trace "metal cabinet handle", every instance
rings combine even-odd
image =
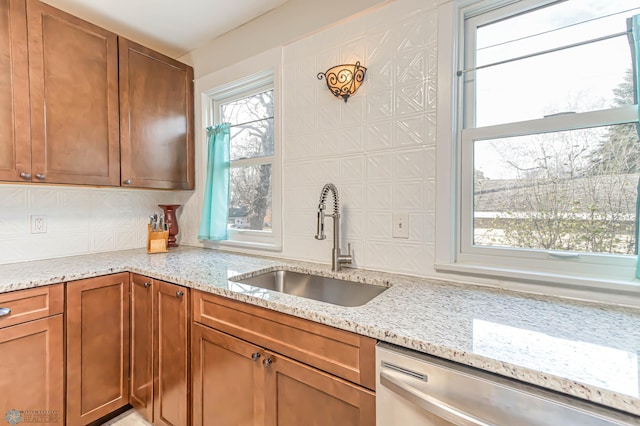
[[[418,389],[394,377],[390,374],[386,372],[380,372],[380,383],[396,394],[409,401],[426,411],[431,413],[440,418],[461,426],[496,426],[495,424],[485,421],[452,406],[432,396],[422,392]]]
[[[31,178],[31,174],[26,172],[21,172],[19,176],[25,180],[30,180]]]
[[[131,179],[127,179],[122,182],[126,185],[130,185],[131,183]]]
[[[273,363],[273,359],[270,357],[269,357],[264,360],[263,361],[263,365],[268,368]]]
[[[182,297],[184,295],[184,291],[180,290],[176,292],[176,297]]]
[[[36,174],[36,178],[39,180],[45,180],[46,178],[47,177],[43,174],[41,173],[37,173],[39,174]]]
[[[9,308],[4,307],[0,307],[0,317],[9,315],[11,313],[11,309]]]
[[[150,282],[145,282],[144,285],[145,288],[147,288],[151,287],[152,283]]]
[[[258,352],[256,352],[251,355],[251,359],[254,361],[257,361],[261,356],[262,355]]]

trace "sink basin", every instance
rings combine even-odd
[[[354,282],[308,274],[278,270],[242,280],[231,280],[233,281],[301,297],[307,298],[347,307],[361,306],[386,290],[389,287]]]

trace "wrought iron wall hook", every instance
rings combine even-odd
[[[366,67],[361,66],[359,61],[354,64],[345,64],[335,66],[329,69],[325,73],[319,72],[316,77],[320,80],[324,77],[328,87],[332,94],[337,97],[342,97],[346,103],[349,97],[357,91],[364,79],[367,69]]]

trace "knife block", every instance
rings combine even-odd
[[[147,223],[148,229],[148,239],[147,250],[149,254],[156,253],[164,253],[168,252],[168,243],[169,231],[152,231],[151,226]]]

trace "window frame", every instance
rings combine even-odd
[[[466,78],[457,76],[457,70],[473,68],[468,47],[474,40],[465,37],[465,33],[481,25],[551,4],[558,0],[455,0],[439,6],[438,63],[438,93],[437,158],[439,166],[437,174],[436,241],[435,270],[442,272],[520,281],[530,284],[539,291],[539,284],[545,284],[544,293],[563,293],[561,287],[589,291],[615,291],[626,296],[640,294],[640,282],[635,280],[636,256],[581,253],[578,259],[545,251],[503,247],[473,246],[473,142],[501,137],[522,136],[545,132],[572,130],[589,123],[589,127],[618,124],[638,121],[637,105],[508,123],[475,128],[468,126],[474,104],[465,98]],[[510,288],[520,285],[504,283]]]
[[[272,231],[266,231],[229,228],[229,239],[211,244],[217,246],[239,247],[251,249],[281,251],[282,247],[282,217],[281,202],[282,198],[281,179],[280,101],[279,90],[279,85],[274,70],[270,69],[238,79],[204,92],[203,99],[204,127],[220,124],[220,105],[225,103],[268,90],[274,90],[274,155],[235,160],[231,161],[231,167],[238,167],[267,164],[271,164],[272,170],[271,182],[272,200],[271,212],[272,216]]]

